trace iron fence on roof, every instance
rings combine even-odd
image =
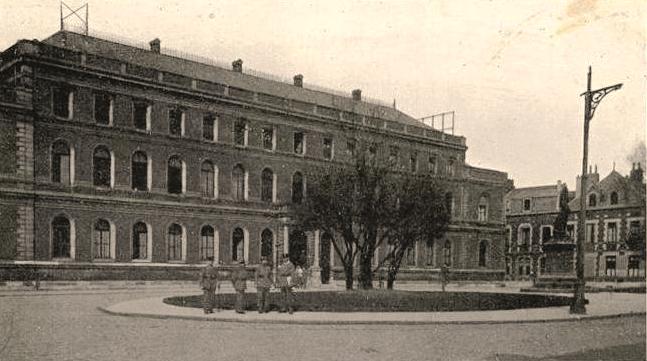
[[[162,54],[203,64],[230,70],[231,64],[225,62],[202,56],[196,54],[167,47],[161,47]],[[88,35],[97,38],[145,50],[150,50],[149,43],[138,40],[135,40],[121,35],[89,29]],[[292,85],[294,81],[290,78],[246,67],[243,73],[265,79]],[[340,90],[313,84],[307,83],[303,85],[305,89],[331,94],[341,97],[352,99],[350,92],[345,92]],[[387,107],[393,107],[390,103],[377,98],[369,97],[362,95],[362,101],[370,104]],[[85,36],[85,28],[78,26],[66,25],[64,30]]]

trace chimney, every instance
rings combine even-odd
[[[242,67],[243,61],[240,59],[238,59],[232,62],[232,69],[235,73],[236,72],[242,73]]]
[[[149,42],[151,52],[159,54],[161,49],[161,42],[159,38],[155,38],[155,39]]]
[[[356,101],[361,101],[361,89],[354,89],[356,90],[352,90],[352,99]]]
[[[641,167],[641,163],[637,162],[639,163],[632,164],[632,169],[630,173],[630,179],[637,182],[643,182],[643,177],[644,173],[642,168]]]
[[[303,78],[304,78],[302,74],[298,74],[293,77],[294,85],[294,86],[301,87],[302,89],[303,85]]]

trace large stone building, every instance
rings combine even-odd
[[[255,265],[263,254],[276,262],[278,254],[289,252],[295,261],[317,272],[320,267],[330,269],[331,247],[320,232],[301,232],[290,220],[289,205],[305,198],[311,167],[329,162],[348,162],[363,141],[379,156],[397,161],[404,172],[430,172],[447,182],[454,220],[445,238],[413,252],[408,259],[408,272],[429,276],[446,262],[460,278],[502,278],[504,264],[502,255],[504,222],[503,199],[509,183],[506,173],[472,167],[465,163],[466,139],[434,129],[391,107],[364,100],[359,89],[347,96],[305,88],[301,74],[291,84],[248,74],[240,60],[234,61],[231,69],[165,54],[158,39],[143,48],[62,30],[42,41],[24,39],[1,53],[0,64],[0,253],[2,278],[16,277],[22,268],[41,268],[54,278],[120,278],[153,279],[194,277],[195,267],[212,255],[224,264],[243,259]]]
[[[634,164],[630,174],[624,177],[614,170],[601,180],[596,168],[587,175],[587,190],[582,193],[579,176],[576,182],[576,190],[569,193],[569,204],[570,212],[566,231],[573,243],[577,236],[577,227],[580,205],[580,198],[583,193],[587,203],[587,216],[585,221],[584,258],[585,278],[597,280],[629,280],[645,278],[644,245],[641,252],[640,245],[645,243],[645,184],[643,178],[643,171],[640,164]],[[528,278],[531,272],[541,277],[545,269],[546,255],[543,249],[543,244],[552,238],[555,219],[559,212],[559,196],[565,184],[559,182],[555,185],[520,188],[510,191],[506,196],[506,273],[510,278],[521,279]]]

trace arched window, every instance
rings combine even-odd
[[[53,219],[52,224],[52,258],[71,258],[71,230],[70,221],[66,217],[62,216],[58,216]]]
[[[447,266],[451,266],[452,261],[451,244],[449,240],[446,240],[444,244],[443,251],[443,256],[444,264]]]
[[[244,231],[240,228],[234,228],[232,235],[232,261],[239,261],[244,260],[244,244],[245,240]]]
[[[618,193],[614,191],[614,192],[611,193],[610,198],[610,204],[613,205],[617,205],[618,203]]]
[[[93,156],[93,185],[101,187],[111,187],[111,155],[109,150],[106,147],[100,146],[95,148]]]
[[[593,193],[589,195],[589,200],[588,205],[593,207],[596,206],[597,202],[597,198],[596,194]]]
[[[67,185],[71,185],[71,165],[72,167],[70,149],[65,141],[59,140],[52,145],[52,182],[59,183]]]
[[[201,188],[203,197],[213,198],[215,194],[215,173],[213,164],[209,160],[202,162],[201,173]]]
[[[273,187],[274,187],[273,183],[274,175],[271,169],[266,168],[262,171],[261,180],[261,200],[265,202],[273,202]]]
[[[262,231],[261,236],[261,257],[267,257],[269,261],[270,260],[272,259],[273,249],[273,234],[270,229],[266,229]]]
[[[232,169],[232,195],[234,200],[239,201],[245,201],[245,171],[242,165],[238,164]]]
[[[487,221],[488,217],[488,199],[486,195],[480,197],[478,207],[478,221],[483,222]]]
[[[479,243],[479,252],[478,261],[479,267],[486,267],[487,261],[487,257],[488,245],[487,241],[483,240]]]
[[[299,172],[295,172],[292,178],[292,202],[297,204],[301,203],[303,199],[304,188],[304,184],[303,175]]]
[[[131,166],[132,172],[132,177],[131,181],[133,190],[137,190],[144,191],[148,190],[148,161],[147,154],[142,151],[136,151],[132,157],[132,162]]]
[[[168,229],[168,235],[167,239],[168,247],[168,260],[173,261],[178,261],[183,259],[182,251],[183,237],[183,231],[181,226],[177,224],[171,224]]]
[[[455,160],[453,159],[448,159],[447,163],[446,164],[446,172],[447,176],[454,176],[455,170],[454,172],[455,164]]]
[[[94,258],[99,259],[111,259],[111,230],[110,223],[106,220],[100,219],[95,222],[94,231]]]
[[[142,260],[148,258],[148,228],[146,224],[142,222],[134,223],[132,237],[132,260]]]
[[[214,246],[215,232],[214,228],[208,225],[204,225],[201,230],[200,253],[200,260],[206,260],[210,257],[214,257],[214,251],[215,247]]]
[[[181,194],[183,190],[183,163],[181,159],[177,156],[173,156],[168,160],[167,173],[167,185],[168,193],[175,194]]]

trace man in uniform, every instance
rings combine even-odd
[[[246,288],[247,273],[245,269],[245,263],[242,259],[235,268],[232,270],[231,279],[233,286],[236,292],[235,309],[236,313],[245,314],[244,308],[245,309],[244,295]]]
[[[286,312],[286,308],[291,315],[294,311],[293,306],[293,299],[292,288],[294,287],[293,280],[295,267],[289,259],[289,255],[284,253],[282,264],[278,266],[277,271],[277,285],[280,289],[281,293],[281,299],[280,312]]]
[[[214,266],[214,257],[208,257],[209,264],[201,271],[200,285],[204,293],[203,296],[203,309],[205,314],[213,313],[213,310],[215,298],[215,292],[217,288],[219,288],[218,278],[218,274],[217,270]]]
[[[261,264],[257,268],[255,275],[255,280],[257,292],[257,308],[259,313],[265,313],[269,312],[269,291],[272,284],[272,271],[267,259],[267,257],[261,257]]]

